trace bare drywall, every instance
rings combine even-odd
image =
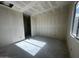
[[[12,10],[6,7],[0,5],[0,47],[10,44],[12,44],[13,43],[24,39],[24,32],[23,19],[23,14],[19,12]]]
[[[71,29],[72,31],[72,25],[74,12],[74,8],[75,6],[73,2],[72,5],[69,6],[69,10],[70,8],[69,13],[69,21],[67,33],[67,41],[70,54],[70,57],[75,58],[79,58],[79,40],[78,40],[72,36]]]
[[[31,17],[31,35],[34,36],[36,35],[37,30],[36,26],[37,28],[36,24],[37,26],[36,21],[37,21],[35,16],[33,17]]]
[[[32,36],[37,35],[46,36],[60,39],[65,39],[66,37],[67,26],[68,16],[68,10],[66,6],[60,8],[58,8],[54,10],[51,10],[47,12],[44,12],[44,13],[33,16],[31,18],[32,26],[31,24],[32,28]],[[35,28],[35,32],[34,30]]]

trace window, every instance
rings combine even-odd
[[[73,20],[72,33],[78,40],[79,38],[79,2],[77,2],[75,6],[74,19]]]

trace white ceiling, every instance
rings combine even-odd
[[[45,12],[52,9],[54,10],[56,8],[64,6],[71,3],[72,2],[64,1],[5,1],[13,4],[15,5],[12,7],[12,9],[17,10],[21,12],[23,12],[28,15],[35,15],[40,13]]]

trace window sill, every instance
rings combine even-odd
[[[70,36],[78,40],[79,40],[79,38],[74,35],[71,33]]]

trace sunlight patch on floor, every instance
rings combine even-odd
[[[47,44],[44,42],[32,39],[27,39],[25,40],[20,42],[15,44],[15,45],[19,47],[33,56],[34,56]]]
[[[47,43],[44,42],[32,39],[28,39],[24,41],[31,43],[40,47],[42,47]]]

